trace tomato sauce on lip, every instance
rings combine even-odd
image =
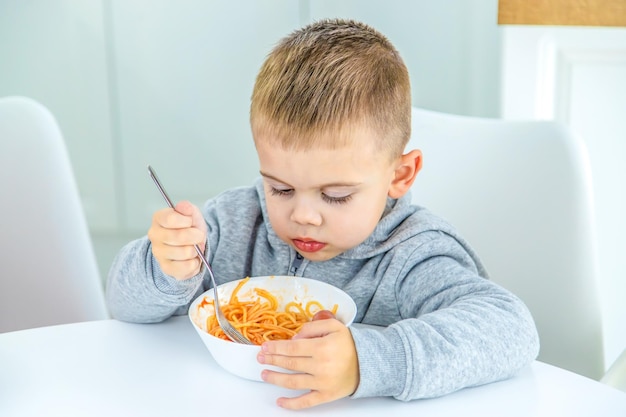
[[[319,242],[312,240],[297,239],[293,239],[294,246],[301,251],[306,252],[316,252],[324,248],[326,245],[325,243]]]

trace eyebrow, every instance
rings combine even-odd
[[[332,183],[320,185],[319,185],[312,188],[317,188],[324,189],[322,188],[343,187],[354,187],[362,184],[360,183],[344,182],[339,182],[335,183]],[[286,185],[290,184],[286,182],[269,174],[262,172],[264,171],[259,171],[261,176],[281,183]]]

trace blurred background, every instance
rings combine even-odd
[[[623,260],[626,255],[626,167],[626,28],[613,25],[565,26],[498,22],[499,0],[231,0],[0,0],[0,96],[21,95],[37,99],[54,113],[65,137],[88,221],[103,282],[113,257],[123,244],[146,233],[154,211],[164,205],[147,174],[146,165],[153,165],[174,200],[188,199],[199,205],[226,188],[249,184],[258,174],[258,165],[248,125],[249,99],[255,76],[266,54],[282,36],[321,17],[344,17],[362,20],[384,33],[400,51],[411,73],[413,106],[467,116],[513,119],[555,119],[568,125],[582,137],[589,151],[598,229],[600,272],[600,294],[605,320],[606,358],[609,365],[626,346],[626,267]],[[2,196],[6,205],[11,196]]]

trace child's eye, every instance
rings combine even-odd
[[[272,187],[270,187],[270,192],[272,195],[279,196],[289,196],[293,193],[293,189],[279,189]]]
[[[352,197],[352,195],[348,195],[339,197],[335,197],[322,193],[321,196],[322,200],[330,204],[343,204],[348,202]],[[285,197],[289,197],[293,195],[294,191],[293,189],[282,189],[273,187],[269,187],[270,194],[274,196]]]
[[[322,199],[326,202],[332,204],[344,204],[348,202],[352,197],[352,195],[350,194],[345,196],[337,197],[332,197],[322,193]]]

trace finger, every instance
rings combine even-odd
[[[279,407],[287,409],[296,410],[308,408],[332,401],[336,400],[343,397],[339,395],[334,395],[333,393],[313,390],[309,392],[293,398],[281,397],[277,399],[276,403]]]
[[[281,368],[299,373],[303,373],[312,374],[315,368],[315,364],[311,357],[297,356],[289,356],[270,354],[262,351],[257,354],[257,360],[260,364],[277,366]]]
[[[199,228],[206,227],[206,223],[202,214],[199,208],[188,201],[181,201],[175,205],[175,210],[179,213],[190,218],[191,218],[192,222],[191,226]]]
[[[185,280],[191,278],[195,276],[200,272],[201,268],[201,262],[197,256],[196,258],[184,261],[162,261],[157,258],[162,271],[169,276],[173,277],[177,280]]]
[[[339,330],[346,326],[337,319],[325,319],[323,320],[318,320],[309,322],[304,324],[301,329],[291,340],[293,341],[301,339],[309,339],[313,338],[322,337]]]
[[[313,318],[312,316],[312,321],[328,319],[336,318],[334,314],[331,311],[327,310],[321,310],[314,314]]]
[[[294,340],[293,338],[290,340],[276,340],[264,342],[261,346],[261,353],[264,354],[279,355],[293,357],[309,357],[313,356],[315,347],[312,344],[310,340],[302,339],[304,340]]]
[[[309,390],[314,382],[314,377],[306,373],[286,373],[274,371],[266,369],[261,372],[261,379],[268,383],[292,390]]]
[[[182,201],[175,205],[176,211],[182,214],[191,218],[191,227],[195,230],[200,231],[198,240],[195,244],[199,245],[202,253],[204,253],[206,244],[206,240],[208,229],[207,223],[198,207],[187,201]]]
[[[192,228],[185,228],[183,229],[163,229],[158,231],[160,242],[167,246],[180,247],[189,246],[193,251],[197,255],[193,246],[198,244],[205,243],[206,237],[200,229]]]
[[[160,245],[153,245],[152,250],[153,254],[156,258],[168,261],[187,261],[192,260],[198,257],[197,253],[194,247],[189,245],[183,246],[172,246],[165,244]]]
[[[191,227],[192,223],[192,219],[190,216],[186,216],[178,212],[171,208],[165,208],[158,211],[154,213],[153,218],[153,223],[164,228],[171,229],[179,229]]]

